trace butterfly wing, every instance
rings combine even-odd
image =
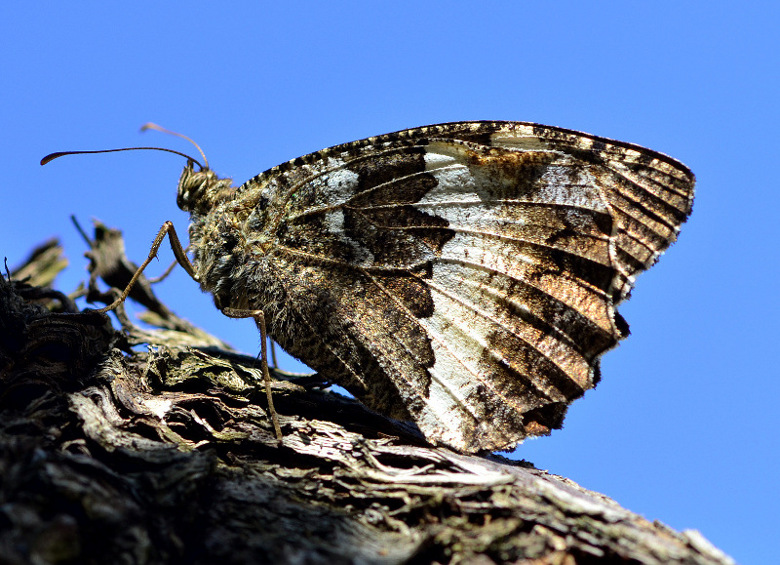
[[[694,178],[685,166],[664,155],[636,146],[562,129],[517,122],[472,122],[444,124],[397,132],[323,150],[271,169],[238,188],[239,193],[254,194],[255,210],[247,221],[247,232],[264,234],[264,274],[273,278],[275,306],[263,300],[273,337],[286,349],[381,413],[414,421],[430,441],[468,452],[510,448],[527,436],[544,434],[561,425],[568,404],[598,382],[598,358],[628,333],[614,307],[627,296],[638,273],[651,266],[674,239],[691,210]]]

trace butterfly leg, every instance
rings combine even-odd
[[[150,284],[155,284],[161,282],[169,276],[175,267],[178,263],[178,259],[174,259],[174,260],[162,274],[156,277],[152,278],[146,278]],[[184,255],[190,250],[190,246],[184,248]]]
[[[148,257],[137,270],[119,297],[114,302],[96,311],[103,313],[113,310],[125,301],[134,285],[145,269],[156,256],[160,246],[166,235],[168,235],[173,253],[177,261],[193,279],[197,281],[198,279],[193,266],[187,257],[185,252],[176,233],[174,226],[170,221],[166,221],[159,231],[152,244]]]
[[[268,409],[273,425],[278,443],[281,443],[283,438],[277,414],[274,407],[271,389],[271,381],[268,368],[267,355],[267,335],[265,321],[265,316],[261,310],[245,310],[226,307],[222,309],[222,313],[231,318],[253,318],[261,334],[261,363],[267,397]]]

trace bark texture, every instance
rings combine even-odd
[[[676,532],[660,523],[651,523],[608,498],[525,463],[511,462],[496,456],[474,457],[428,446],[413,429],[370,412],[355,401],[330,392],[317,377],[274,372],[273,394],[285,438],[279,446],[266,412],[265,390],[258,360],[231,351],[224,343],[187,323],[162,306],[144,282],[135,296],[151,311],[147,318],[162,329],[145,331],[131,324],[120,308],[121,331],[114,328],[106,315],[80,310],[64,294],[11,279],[0,283],[0,563],[473,563],[676,563],[721,564],[733,562],[694,531]],[[109,280],[126,266],[118,233],[98,225],[91,255],[94,272]],[[21,272],[37,285],[50,283],[64,261],[55,242],[33,255]],[[110,295],[98,292],[94,276],[88,288],[88,298],[110,302]]]

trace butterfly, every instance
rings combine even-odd
[[[467,453],[511,449],[528,436],[544,435],[561,426],[569,404],[599,382],[599,358],[628,334],[628,326],[615,307],[629,295],[638,274],[650,267],[673,241],[692,210],[694,176],[686,166],[662,154],[634,145],[565,129],[524,122],[457,122],[410,129],[332,147],[283,163],[238,186],[189,161],[179,180],[177,204],[191,215],[192,274],[222,311],[262,311],[270,337],[329,381],[341,385],[372,409],[396,419],[413,421],[429,442]]]

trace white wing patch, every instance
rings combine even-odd
[[[337,234],[343,242],[349,245],[354,254],[353,261],[356,266],[369,266],[373,264],[375,259],[373,253],[359,242],[349,237],[346,232],[344,210],[333,205],[345,202],[357,192],[359,184],[359,175],[345,167],[345,163],[342,159],[330,157],[327,161],[326,173],[316,180],[319,185],[318,195],[325,212],[323,216],[324,226],[330,234]]]

